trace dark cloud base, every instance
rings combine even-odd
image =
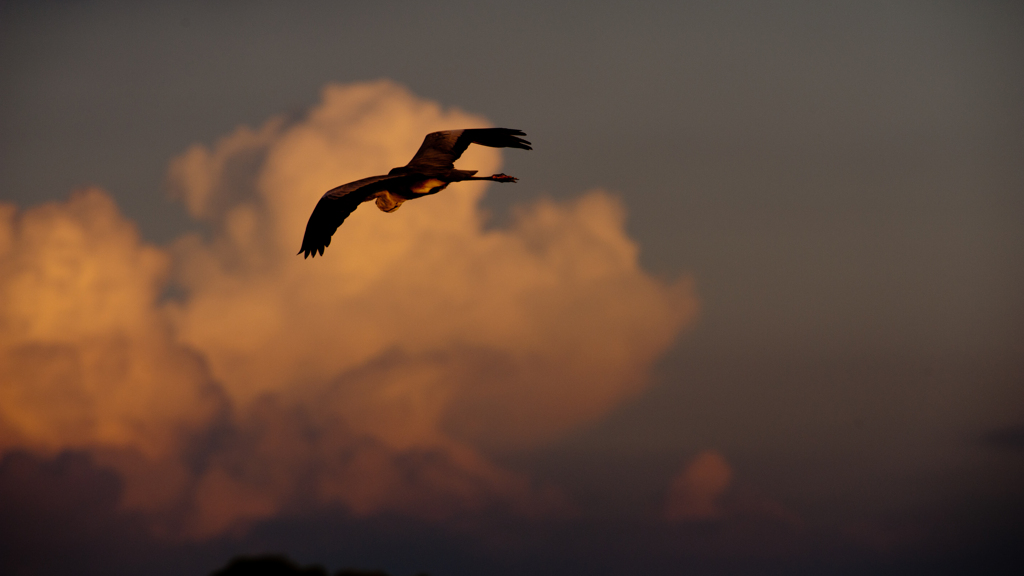
[[[254,526],[250,531],[199,543],[173,543],[150,536],[144,517],[116,510],[122,483],[113,471],[97,466],[88,454],[69,451],[48,459],[22,451],[7,454],[0,463],[0,574],[155,575],[209,574],[226,566],[233,557],[283,553],[300,565],[320,565],[330,573],[340,570],[381,570],[391,574],[480,574],[501,575],[538,574],[1012,574],[1024,566],[1024,554],[1018,544],[1024,540],[1024,502],[992,512],[937,518],[916,518],[913,526],[930,528],[925,537],[879,539],[878,535],[914,534],[914,530],[893,522],[886,530],[871,526],[859,535],[746,513],[722,521],[670,524],[642,513],[632,518],[577,518],[562,520],[530,520],[500,516],[458,518],[443,526],[396,516],[355,518],[340,509],[277,519]]]

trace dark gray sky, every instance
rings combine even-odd
[[[494,192],[484,201],[501,226],[511,206],[545,196],[566,199],[598,187],[622,197],[644,267],[660,277],[692,276],[701,302],[700,319],[658,363],[650,390],[601,422],[542,449],[489,455],[499,462],[564,487],[598,520],[587,541],[609,558],[605,571],[631,564],[632,553],[608,551],[617,534],[647,530],[633,525],[662,497],[668,478],[699,451],[712,448],[726,454],[739,482],[796,512],[817,536],[790,560],[802,566],[831,561],[848,566],[923,566],[952,554],[960,559],[1007,553],[998,546],[1022,529],[1024,454],[1024,148],[1024,9],[1019,2],[683,2],[203,3],[4,2],[0,7],[0,199],[28,208],[92,183],[109,190],[146,239],[161,245],[198,226],[166,192],[167,161],[195,142],[210,143],[242,124],[256,126],[275,114],[304,114],[326,83],[390,78],[423,97],[527,131],[536,151],[529,155],[505,154],[505,171],[522,179],[514,192]],[[454,541],[383,567],[397,571],[429,563],[440,574],[499,566],[501,554]],[[239,548],[220,543],[218,551],[296,546],[305,559],[340,565],[347,560],[298,536],[334,521],[320,517],[298,526],[269,525]],[[927,534],[886,557],[849,552],[834,534],[862,523]],[[533,542],[522,570],[559,565],[570,573],[593,569],[574,552]],[[673,572],[688,556],[651,544],[652,571]],[[411,551],[415,529],[382,530]],[[355,547],[356,557],[386,563],[388,553]],[[197,563],[221,561],[208,548]]]

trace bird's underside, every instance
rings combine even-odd
[[[516,178],[502,174],[483,177],[474,176],[478,171],[455,170],[454,163],[471,144],[500,148],[506,147],[532,150],[530,143],[519,136],[526,136],[522,131],[503,128],[487,128],[444,131],[428,134],[413,158],[406,166],[394,168],[386,175],[369,177],[337,187],[325,193],[318,202],[308,221],[299,254],[304,254],[304,258],[323,254],[325,248],[330,244],[332,235],[347,217],[363,202],[374,200],[378,208],[385,212],[394,212],[406,201],[439,192],[453,182],[472,180],[486,180],[498,182],[517,182]]]

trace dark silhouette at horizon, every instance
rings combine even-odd
[[[253,556],[238,556],[234,558],[224,567],[210,574],[210,576],[391,576],[387,572],[376,570],[342,569],[331,574],[323,566],[316,564],[301,566],[286,555],[280,554],[269,554]],[[428,576],[422,573],[416,576]]]

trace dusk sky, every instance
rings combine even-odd
[[[0,574],[208,574],[238,555],[284,553],[302,564],[438,576],[536,574],[1017,574],[1024,566],[1024,5],[1019,2],[724,2],[218,2],[0,2]],[[533,151],[471,147],[456,167],[517,176],[514,184],[457,183],[388,215],[365,203],[342,225],[321,259],[296,256],[307,217],[325,190],[405,164],[430,131],[491,126],[523,129]]]

